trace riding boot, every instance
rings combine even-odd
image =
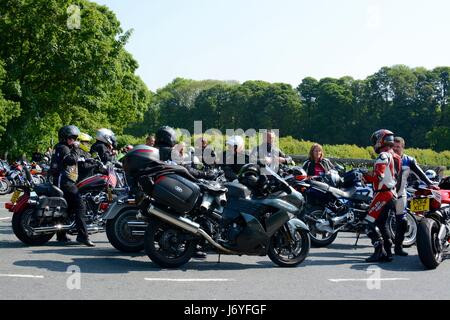
[[[405,236],[406,230],[407,232],[408,223],[405,217],[403,216],[399,216],[401,217],[397,217],[396,224],[396,229],[394,243],[395,244],[394,253],[399,256],[408,256],[408,253],[403,250],[403,243]]]
[[[365,261],[370,263],[375,262],[385,261],[386,257],[386,253],[383,246],[383,240],[381,234],[378,229],[374,223],[369,223],[367,227],[367,235],[371,240],[375,250],[373,254],[368,258]]]
[[[383,217],[376,221],[376,223],[379,228],[383,241],[383,247],[386,253],[386,255],[383,259],[387,262],[391,262],[393,260],[392,247],[393,243],[392,241],[390,232],[388,230],[386,222],[386,220],[388,220],[384,218]]]
[[[59,231],[56,233],[57,237],[57,241],[60,242],[66,243],[71,242],[71,239],[67,237],[67,236],[66,232],[62,231]]]

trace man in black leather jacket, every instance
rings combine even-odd
[[[78,160],[80,156],[80,151],[76,140],[80,132],[76,126],[70,125],[61,128],[58,134],[59,138],[59,142],[54,149],[55,151],[51,160],[51,167],[53,178],[53,183],[61,189],[64,193],[64,197],[68,203],[68,207],[72,210],[75,215],[75,221],[78,233],[77,241],[88,246],[95,246],[89,239],[85,218],[86,208],[84,201],[80,195],[76,184],[78,177]],[[60,233],[58,236],[60,241],[68,241],[66,235]]]

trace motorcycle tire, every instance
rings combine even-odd
[[[318,248],[322,247],[326,247],[333,243],[337,237],[338,236],[338,232],[337,232],[333,234],[326,233],[326,236],[324,236],[324,233],[316,232],[315,224],[312,222],[305,219],[302,219],[308,226],[310,230],[310,237],[311,245]],[[317,219],[318,214],[320,217],[323,213],[324,209],[325,208],[315,207],[309,211],[308,215],[311,215],[316,217]]]
[[[191,235],[189,233],[173,225],[164,222],[158,219],[154,219],[149,222],[144,237],[144,247],[146,255],[155,263],[164,268],[177,268],[187,263],[192,257],[197,246],[197,241],[193,239],[191,240],[186,240],[183,245],[185,249],[180,254],[174,257],[167,256],[172,252],[167,252],[167,245],[178,246],[180,245],[175,242],[178,237],[186,234]],[[154,245],[157,243],[159,248]]]
[[[106,225],[106,234],[109,241],[113,247],[122,252],[129,253],[134,253],[142,251],[144,248],[144,236],[133,236],[130,229],[127,224],[128,221],[135,221],[138,213],[138,209],[133,209],[129,210],[125,209],[127,210],[122,211],[113,219],[107,220]]]
[[[296,229],[296,241],[298,249],[300,250],[298,254],[294,254],[291,259],[288,254],[287,258],[282,256],[283,251],[284,249],[280,248],[280,245],[285,247],[286,245],[282,239],[284,238],[281,232],[287,232],[280,228],[271,238],[269,247],[268,251],[268,255],[272,262],[282,267],[294,267],[298,265],[303,262],[306,258],[309,252],[311,244],[309,235],[308,231],[301,229]]]
[[[0,195],[5,195],[11,193],[13,189],[9,180],[5,178],[1,178],[0,181]]]
[[[53,237],[55,233],[51,233],[38,235],[32,235],[25,230],[24,226],[28,225],[32,222],[33,216],[33,209],[27,209],[20,213],[15,213],[12,218],[12,227],[13,231],[17,238],[25,244],[33,246],[37,246],[42,245],[46,243]]]
[[[417,238],[417,233],[418,225],[416,219],[410,212],[406,216],[408,223],[408,228],[405,234],[405,238],[403,242],[403,247],[409,247],[413,246],[416,242]],[[395,214],[390,214],[387,221],[388,229],[392,239],[395,239]]]
[[[439,249],[438,240],[439,242],[438,235],[440,227],[438,222],[432,219],[427,218],[423,218],[418,225],[417,242],[417,248],[419,257],[422,263],[426,269],[434,269],[442,262],[444,253]]]

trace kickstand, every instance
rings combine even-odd
[[[218,258],[218,262],[216,263],[220,263],[220,259],[221,255],[219,252]]]
[[[354,245],[355,248],[353,249],[356,249],[357,245],[358,242],[360,237],[360,233],[357,233],[357,236],[356,241]]]

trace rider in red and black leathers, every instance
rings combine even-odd
[[[367,235],[371,240],[374,247],[375,251],[365,262],[392,261],[392,240],[387,228],[386,222],[388,217],[389,210],[395,210],[397,176],[401,169],[401,158],[393,152],[392,148],[394,140],[394,133],[385,129],[381,129],[372,134],[371,140],[375,151],[378,155],[374,165],[374,171],[364,176],[365,181],[373,184],[374,193],[374,197],[370,205],[369,211],[366,219],[368,223],[367,228]]]

